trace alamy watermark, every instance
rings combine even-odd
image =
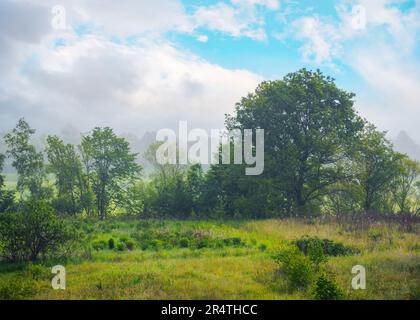
[[[355,265],[357,266],[353,266],[352,270],[352,274],[356,274],[355,275],[352,279],[352,288],[355,290],[366,290],[366,270],[364,266],[360,265]]]
[[[163,143],[157,148],[156,155],[156,160],[160,165],[170,164],[174,165],[177,164],[184,165],[197,163],[202,165],[215,164],[228,164],[253,166],[245,169],[245,174],[249,176],[261,175],[264,170],[264,129],[236,129],[229,131],[214,129],[210,130],[210,133],[202,129],[194,129],[188,132],[188,125],[186,121],[180,121],[178,135],[173,129],[162,129],[157,132],[156,140]]]
[[[53,289],[56,290],[65,290],[66,288],[66,271],[64,266],[60,265],[55,265],[57,266],[52,267],[51,273],[56,275],[52,278],[51,284]]]
[[[56,5],[51,8],[52,19],[51,22],[51,27],[55,30],[65,30],[67,26],[66,21],[66,10],[64,6],[60,5]]]

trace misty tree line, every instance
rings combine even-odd
[[[357,114],[354,108],[354,95],[336,87],[335,80],[320,73],[303,69],[286,76],[283,80],[262,82],[255,92],[244,97],[236,106],[234,114],[226,117],[226,129],[261,128],[265,130],[265,170],[261,176],[246,176],[242,165],[213,165],[205,172],[200,165],[160,165],[154,158],[157,144],[150,146],[145,157],[154,165],[155,171],[148,177],[142,176],[142,169],[126,140],[116,135],[111,128],[96,128],[77,145],[67,144],[59,136],[48,136],[44,152],[38,151],[31,143],[31,137],[35,132],[25,120],[21,119],[13,130],[3,136],[8,150],[0,157],[0,168],[6,157],[10,158],[18,176],[16,190],[6,190],[3,177],[0,177],[0,212],[17,212],[28,209],[28,204],[39,203],[60,215],[97,217],[101,219],[120,214],[137,215],[143,218],[259,218],[355,213],[363,212],[420,214],[420,164],[395,151],[383,133]]]

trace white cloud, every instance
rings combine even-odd
[[[129,47],[113,43],[103,38],[91,36],[75,41],[69,40],[66,46],[54,49],[42,46],[38,49],[39,63],[33,65],[20,75],[15,73],[13,77],[8,77],[7,97],[0,94],[1,122],[12,125],[20,116],[26,116],[30,122],[45,132],[52,128],[56,131],[68,124],[75,125],[81,130],[87,130],[95,126],[110,126],[124,132],[129,131],[139,134],[145,131],[176,125],[181,120],[188,120],[192,126],[206,128],[223,128],[224,114],[232,111],[235,104],[243,96],[254,89],[262,78],[245,70],[229,70],[209,63],[190,53],[180,51],[167,42],[146,42],[142,45]]]
[[[206,35],[200,35],[197,37],[197,41],[204,43],[208,42],[208,36]]]
[[[223,127],[225,113],[231,112],[241,97],[253,90],[263,78],[245,70],[230,70],[210,63],[189,52],[184,52],[164,39],[163,32],[173,27],[189,31],[189,24],[178,1],[158,0],[153,2],[131,1],[121,5],[103,5],[102,1],[87,2],[76,0],[65,4],[69,29],[58,31],[51,29],[51,9],[55,1],[47,0],[41,5],[32,0],[19,1],[7,2],[7,9],[0,12],[5,18],[12,13],[16,28],[4,28],[0,35],[1,50],[0,55],[4,64],[0,63],[0,122],[9,129],[20,117],[25,116],[35,126],[43,131],[58,130],[67,124],[76,126],[81,130],[87,130],[96,125],[108,125],[123,131],[132,131],[138,133],[163,127],[176,125],[179,120],[189,120],[192,125],[205,128]],[[135,34],[143,32],[136,45],[117,44],[108,39],[111,34]],[[95,33],[80,37],[71,27],[85,21],[95,25]],[[24,19],[26,23],[24,28],[32,31],[33,37],[22,31],[22,40],[16,35]],[[243,33],[258,37],[258,31],[244,27]],[[59,37],[65,45],[56,47],[53,43]],[[201,42],[209,39],[203,35],[198,38]],[[97,32],[100,26],[107,27],[101,32]]]
[[[280,9],[280,3],[276,0],[232,0],[230,4],[223,2],[219,2],[214,5],[198,7],[194,14],[194,21],[196,28],[204,27],[210,30],[224,33],[236,38],[245,37],[258,41],[266,41],[267,35],[264,26],[265,22],[264,17],[259,11],[259,7],[272,11]]]
[[[69,25],[74,26],[82,24],[86,24],[93,28],[97,31],[101,31],[109,35],[123,36],[150,33],[158,34],[168,31],[191,32],[192,28],[190,17],[185,13],[183,5],[180,0],[155,0],[151,1],[127,0],[118,2],[111,0],[66,0],[58,3],[66,9],[66,19]],[[51,9],[57,4],[57,0],[45,0],[41,2],[36,0],[14,0],[23,5],[30,3],[43,8],[46,13],[50,14],[50,19],[52,18]]]
[[[322,21],[322,19],[317,16],[306,17],[296,20],[293,24],[293,28],[296,33],[296,39],[304,41],[304,44],[302,50],[305,60],[313,61],[318,64],[327,63],[331,63],[337,50],[337,43],[335,40],[337,37],[334,27],[329,24]]]

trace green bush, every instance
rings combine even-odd
[[[267,250],[267,245],[265,244],[260,244],[258,248],[259,248],[259,250],[263,252]]]
[[[119,242],[116,246],[116,250],[121,252],[125,250],[126,247],[125,244],[120,242],[120,244]]]
[[[64,221],[59,219],[55,214],[51,205],[44,201],[34,201],[25,203],[20,211],[3,213],[0,216],[0,243],[2,243],[0,255],[10,261],[35,261],[41,256],[45,256],[58,253],[61,247],[69,241],[75,239],[75,233]]]
[[[351,255],[357,253],[357,250],[346,246],[341,243],[338,243],[328,239],[321,239],[317,237],[305,236],[295,241],[296,246],[298,247],[300,251],[304,253],[305,255],[309,255],[312,247],[312,251],[315,248],[322,248],[324,255],[329,256],[346,256]]]
[[[14,277],[4,281],[0,282],[0,300],[21,300],[29,298],[35,294],[35,284],[33,280],[23,279],[20,277]]]
[[[110,238],[108,241],[108,247],[111,251],[112,250],[115,248],[115,242],[113,238]]]
[[[305,289],[309,287],[313,280],[315,276],[315,271],[314,266],[309,258],[302,253],[297,250],[293,248],[289,248],[280,252],[274,256],[274,260],[278,263],[280,267],[280,271],[286,276],[290,285],[291,289]]]
[[[343,299],[344,295],[343,291],[338,285],[335,281],[334,279],[329,279],[329,278],[326,274],[322,274],[317,278],[313,292],[313,295],[315,299],[320,300],[338,300]]]
[[[49,279],[51,275],[50,269],[47,268],[37,264],[29,264],[26,269],[26,275],[30,278],[34,280]]]
[[[108,248],[108,243],[104,240],[99,240],[92,243],[92,245],[93,249],[97,251],[104,250]]]
[[[307,255],[311,261],[314,265],[317,271],[319,271],[320,267],[321,264],[326,263],[328,259],[324,252],[324,249],[322,243],[317,241],[314,241],[309,243],[307,250]]]
[[[189,245],[189,240],[187,238],[183,238],[179,240],[179,246],[182,248],[187,248]]]
[[[127,250],[131,251],[134,250],[135,246],[135,243],[131,240],[127,240],[125,243],[125,248],[126,246]]]

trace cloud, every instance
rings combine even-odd
[[[225,2],[219,2],[213,5],[207,6],[202,6],[198,7],[194,14],[194,21],[196,28],[204,27],[209,30],[224,33],[236,38],[245,37],[258,41],[263,41],[267,40],[267,35],[264,29],[265,20],[259,9],[266,9],[270,11],[274,11],[279,9],[281,4],[276,0],[232,0],[230,4]]]
[[[208,42],[208,36],[206,35],[200,35],[197,37],[197,41],[204,43]]]
[[[87,2],[75,0],[66,6],[68,29],[59,31],[51,28],[51,9],[55,1],[46,0],[41,6],[32,0],[1,3],[0,17],[13,17],[11,25],[0,19],[4,27],[0,34],[0,58],[0,117],[3,131],[12,127],[20,117],[24,116],[37,128],[43,132],[60,132],[62,127],[76,127],[83,132],[95,126],[110,126],[125,132],[129,131],[139,134],[164,127],[175,127],[180,120],[188,120],[192,126],[207,128],[223,128],[225,113],[229,113],[242,96],[255,89],[262,77],[245,70],[230,70],[208,62],[191,53],[173,45],[163,37],[163,33],[174,26],[187,27],[183,10],[177,1],[158,0],[149,5],[142,1],[130,1],[121,7],[100,5],[98,1]],[[129,33],[143,32],[135,43],[115,42],[109,35],[115,32]],[[95,25],[95,31],[80,35],[75,27],[84,20]],[[97,28],[103,24],[107,32],[98,32]],[[121,17],[130,11],[126,20]],[[204,42],[206,36],[201,36],[200,40]],[[57,47],[57,38],[61,44]]]
[[[327,23],[323,22],[321,18],[317,16],[313,16],[311,17],[304,17],[295,21],[292,26],[296,33],[296,39],[304,41],[304,44],[301,50],[303,53],[304,59],[308,61],[313,61],[318,64],[327,63],[332,63],[334,57],[338,49],[337,35],[334,26]]]
[[[130,131],[141,135],[144,131],[176,126],[180,120],[188,120],[191,126],[209,129],[223,127],[224,114],[232,111],[235,104],[243,96],[255,88],[262,78],[245,70],[229,70],[207,62],[188,52],[183,52],[165,41],[145,42],[141,45],[129,46],[114,43],[102,37],[90,36],[74,41],[67,39],[65,46],[56,48],[40,47],[37,52],[40,59],[8,85],[7,96],[0,93],[1,122],[13,125],[19,117],[26,116],[28,120],[44,132],[50,130],[58,131],[67,124],[76,126],[84,132],[95,126],[110,126],[125,132]]]

